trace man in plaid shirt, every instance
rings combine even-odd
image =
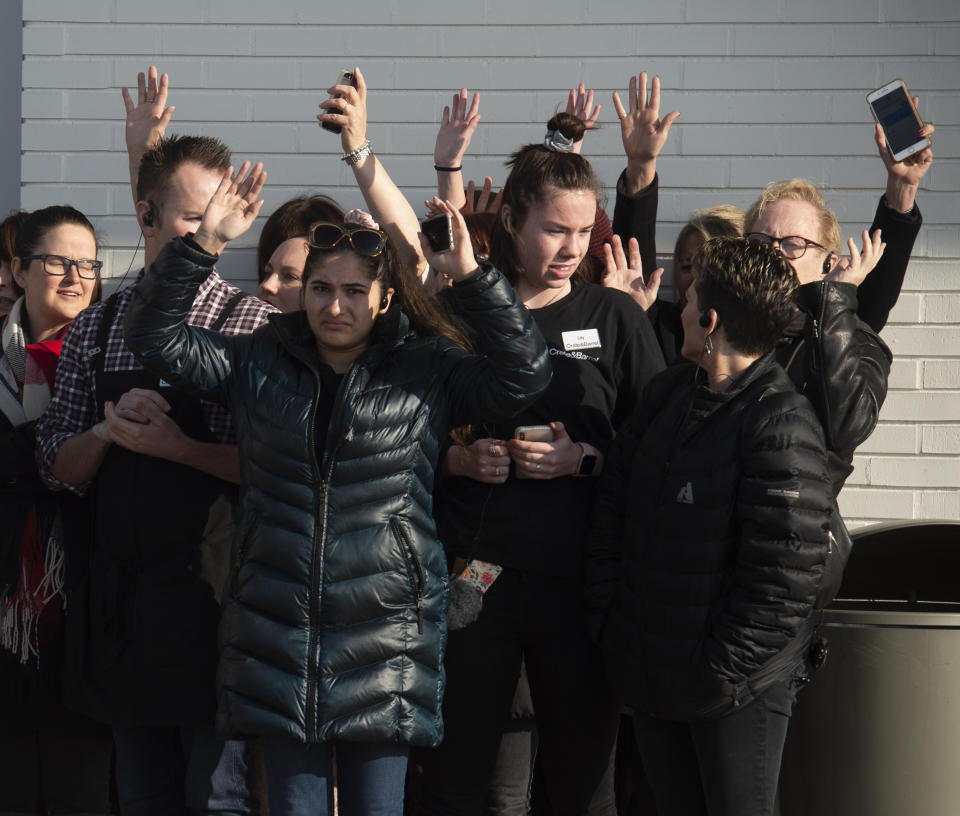
[[[117,780],[123,812],[167,814],[177,812],[250,812],[243,741],[218,741],[213,732],[218,601],[228,567],[233,528],[232,515],[239,465],[230,416],[223,407],[177,391],[143,369],[122,341],[122,324],[133,290],[131,286],[83,312],[74,322],[63,344],[53,400],[36,428],[41,474],[50,486],[89,494],[94,520],[89,540],[77,543],[90,551],[89,580],[72,598],[67,635],[77,662],[67,668],[67,703],[113,725],[117,754]],[[144,237],[147,268],[168,240],[193,232],[231,160],[229,149],[208,137],[165,137],[143,155],[137,176],[136,213]],[[197,294],[187,324],[233,335],[251,332],[276,309],[224,282],[214,270]]]

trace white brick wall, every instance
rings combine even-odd
[[[612,185],[623,165],[610,91],[625,88],[628,75],[645,67],[663,78],[665,108],[683,111],[660,163],[662,190],[658,246],[665,259],[690,210],[724,201],[746,206],[766,181],[798,175],[823,183],[849,235],[868,225],[884,180],[863,95],[891,78],[902,76],[921,98],[921,112],[936,125],[935,162],[918,200],[926,218],[901,298],[883,335],[897,355],[881,425],[861,450],[840,506],[854,523],[893,518],[960,518],[960,58],[960,9],[954,0],[809,0],[803,2],[676,0],[670,3],[557,0],[464,2],[372,0],[360,5],[297,0],[164,0],[24,0],[22,206],[31,207],[69,200],[95,217],[110,274],[119,277],[132,261],[138,236],[127,191],[119,88],[153,61],[171,75],[176,130],[222,136],[241,158],[262,158],[270,173],[265,213],[296,192],[318,188],[350,206],[360,203],[333,136],[317,129],[313,117],[338,69],[359,63],[370,84],[370,137],[391,173],[417,203],[433,186],[431,151],[442,106],[461,84],[481,92],[483,120],[468,158],[468,175],[504,178],[503,158],[520,143],[541,138],[545,120],[579,80],[599,90],[604,128],[588,138],[587,151],[606,185]],[[254,275],[251,237],[223,260],[226,273],[249,288]]]

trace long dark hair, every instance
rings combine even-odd
[[[387,233],[383,233],[385,240],[384,249],[376,258],[354,252],[363,264],[371,281],[379,281],[383,290],[393,287],[394,291],[391,307],[399,306],[409,319],[412,329],[420,336],[445,336],[466,352],[472,349],[466,332],[445,315],[425,293],[423,285],[415,271],[401,260],[396,248]],[[345,240],[331,250],[311,246],[305,264],[301,284],[304,290],[312,277],[331,257],[354,251]],[[341,221],[337,224],[346,230],[357,229],[357,224],[346,224]]]
[[[600,189],[597,178],[589,162],[577,153],[559,152],[533,142],[513,153],[507,164],[511,169],[503,189],[500,212],[493,229],[490,254],[492,263],[515,285],[522,271],[513,237],[503,224],[502,209],[504,205],[509,205],[513,231],[522,228],[531,208],[546,202],[552,190],[567,191],[591,191],[599,198]],[[583,138],[586,128],[584,121],[571,114],[561,112],[554,115],[547,124],[548,131],[554,131],[575,142]],[[577,278],[588,274],[589,264],[585,255],[574,274]]]

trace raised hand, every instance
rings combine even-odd
[[[467,228],[462,215],[452,203],[435,197],[431,203],[434,211],[439,214],[443,212],[451,214],[454,240],[454,246],[451,251],[438,254],[432,251],[428,241],[422,233],[418,233],[421,248],[425,257],[431,268],[455,281],[462,280],[478,268]]]
[[[881,232],[878,228],[871,237],[866,229],[862,232],[863,249],[859,251],[853,238],[849,238],[847,242],[850,253],[849,258],[840,259],[833,270],[825,276],[827,280],[850,283],[859,286],[880,260],[886,246],[881,240]]]
[[[931,166],[933,159],[932,149],[929,147],[899,162],[894,161],[892,154],[886,142],[885,135],[879,123],[875,123],[875,139],[880,157],[884,164],[888,175],[886,197],[888,206],[900,212],[909,212],[913,207],[917,190],[920,182]],[[919,132],[920,136],[929,138],[936,130],[928,121]],[[913,97],[914,105],[919,105],[919,98]]]
[[[664,270],[660,268],[654,270],[646,281],[643,276],[641,258],[637,240],[631,236],[628,243],[628,253],[624,253],[620,236],[614,235],[611,243],[604,244],[605,265],[602,282],[604,286],[617,289],[630,295],[645,312],[655,302]]]
[[[680,111],[673,111],[660,118],[660,81],[658,76],[653,77],[649,99],[647,95],[647,75],[645,71],[637,77],[630,76],[629,85],[628,109],[624,109],[617,92],[613,92],[613,104],[620,120],[622,141],[628,162],[627,171],[628,186],[637,188],[628,190],[630,194],[638,192],[652,182],[655,171],[655,162],[667,139],[670,127],[680,115]]]
[[[316,118],[322,122],[341,125],[341,141],[343,152],[349,153],[360,148],[366,140],[367,118],[367,87],[360,69],[355,67],[353,71],[355,79],[356,87],[349,85],[335,85],[327,89],[331,96],[318,105],[322,111]]]
[[[437,167],[460,167],[465,154],[481,117],[479,113],[479,94],[475,92],[470,102],[468,89],[462,88],[459,93],[453,95],[452,104],[444,107],[441,123],[435,143],[434,162]]]
[[[195,242],[212,254],[219,254],[227,243],[245,233],[253,223],[264,202],[258,197],[268,176],[258,161],[251,169],[250,162],[244,162],[235,176],[233,166],[227,170],[203,214],[200,226],[194,237]]]
[[[586,123],[587,130],[593,129],[600,113],[600,105],[593,106],[594,93],[593,89],[585,89],[584,83],[581,82],[578,87],[570,90],[565,112],[576,116]],[[583,138],[573,144],[572,152],[581,153]]]
[[[135,106],[128,89],[124,87],[121,91],[126,111],[126,120],[125,135],[128,152],[137,152],[139,156],[156,145],[162,137],[175,109],[173,106],[166,106],[168,91],[168,75],[164,73],[158,77],[157,68],[151,65],[146,75],[142,71],[138,75],[138,85],[137,102]]]

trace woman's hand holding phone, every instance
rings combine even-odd
[[[433,251],[427,238],[422,232],[418,233],[422,251],[430,266],[439,273],[450,278],[455,282],[462,280],[477,270],[478,266],[473,251],[468,231],[462,215],[451,202],[434,197],[431,203],[433,209],[438,213],[447,213],[451,214],[454,245],[452,250],[438,253]]]
[[[336,84],[328,89],[329,98],[320,103],[321,113],[316,117],[321,124],[340,126],[341,143],[344,153],[350,153],[362,147],[366,140],[367,118],[366,102],[367,86],[359,68],[354,68],[352,75],[354,84]]]
[[[888,177],[885,198],[888,206],[901,213],[906,213],[913,209],[916,195],[920,182],[932,164],[933,158],[932,149],[928,147],[899,162],[895,161],[888,146],[883,129],[879,123],[875,121],[875,139],[880,157],[886,168]],[[919,132],[919,137],[930,138],[935,131],[934,125],[927,121]],[[913,97],[914,106],[919,104],[919,97]]]
[[[581,446],[570,439],[562,422],[554,421],[549,424],[555,434],[552,442],[536,442],[517,439],[509,440],[507,444],[511,459],[513,460],[518,477],[537,479],[551,479],[564,476],[569,476],[577,473],[584,450]]]
[[[492,484],[503,484],[509,476],[511,460],[507,450],[506,441],[490,438],[483,438],[467,446],[454,445],[449,448],[445,459],[446,475],[467,477],[477,481]]]

